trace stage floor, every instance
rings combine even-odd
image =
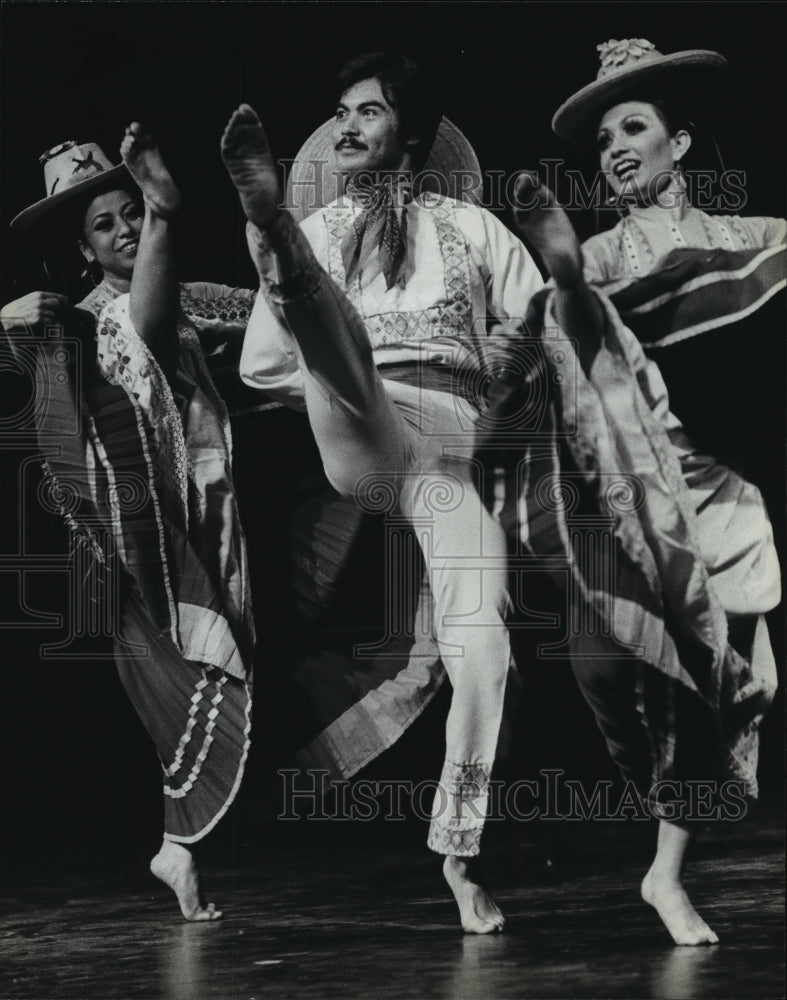
[[[44,1000],[130,998],[170,1000],[235,1000],[301,998],[464,998],[470,1000],[517,998],[759,998],[784,996],[784,856],[782,823],[772,814],[764,813],[711,830],[702,837],[689,870],[688,886],[698,908],[721,937],[717,947],[674,948],[654,913],[638,900],[638,881],[645,869],[655,832],[652,823],[540,823],[488,831],[487,874],[509,922],[504,934],[493,937],[463,936],[439,870],[439,859],[427,851],[421,824],[279,823],[242,837],[225,831],[202,863],[207,895],[224,910],[224,920],[211,924],[185,924],[176,913],[173,897],[149,875],[141,848],[69,849],[54,844],[6,848],[0,919],[0,997]]]

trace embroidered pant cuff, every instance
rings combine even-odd
[[[446,760],[436,792],[427,844],[430,849],[443,855],[464,856],[474,856],[479,854],[481,837],[488,810],[489,786],[492,764],[461,764]]]

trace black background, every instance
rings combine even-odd
[[[784,6],[780,4],[324,3],[6,3],[2,5],[1,296],[4,303],[42,285],[36,253],[7,234],[11,217],[44,194],[38,157],[43,150],[67,139],[98,141],[114,161],[124,125],[138,118],[152,129],[186,198],[182,253],[182,277],[252,286],[238,205],[217,153],[219,136],[232,109],[245,99],[259,111],[277,157],[292,158],[307,135],[333,112],[335,72],[345,59],[359,51],[388,48],[405,51],[432,70],[443,86],[445,112],[471,139],[483,168],[511,171],[561,157],[572,167],[592,166],[550,133],[550,119],[558,104],[597,73],[596,43],[612,38],[647,37],[662,51],[704,47],[722,51],[731,63],[731,84],[718,133],[726,167],[746,171],[747,203],[740,214],[784,216],[785,142]],[[160,823],[156,757],[124,699],[109,659],[92,662],[40,662],[39,646],[60,634],[28,628],[0,630],[3,690],[6,833],[14,837],[101,838],[111,836],[154,838]],[[566,666],[531,670],[518,767],[524,772],[556,765],[579,775],[612,776],[603,747]],[[28,551],[65,553],[68,542],[56,519],[42,513],[20,475],[20,458],[31,450],[10,450],[3,456],[0,555],[18,551],[22,536]],[[390,768],[415,774],[440,762],[440,704],[391,760]],[[62,611],[68,595],[62,574],[39,574],[26,580],[26,598],[37,610]],[[766,728],[763,754],[765,795],[780,795],[782,730],[778,705]],[[271,420],[269,441],[260,449],[260,473],[275,483],[277,450],[286,444],[287,427]],[[2,572],[0,582],[3,621],[23,620],[14,573]],[[249,773],[245,795],[249,803],[264,795],[265,776]],[[593,212],[574,216],[583,238],[595,231]],[[782,617],[772,617],[778,655],[784,650]]]

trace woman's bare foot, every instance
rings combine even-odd
[[[718,943],[718,937],[695,910],[681,882],[670,876],[661,876],[653,865],[644,877],[641,887],[641,894],[644,901],[654,907],[677,945],[697,945]]]
[[[247,104],[242,104],[232,115],[221,139],[221,152],[225,165],[238,192],[246,217],[254,224],[264,229],[275,219],[281,209],[283,199],[276,167],[262,125],[255,111]]]
[[[177,212],[181,204],[180,193],[164,163],[159,150],[151,134],[138,122],[134,122],[127,129],[120,148],[121,156],[131,175],[141,189],[145,203],[155,215],[164,219],[169,218]]]
[[[554,308],[557,320],[564,333],[574,341],[579,360],[585,373],[589,374],[602,342],[605,323],[605,317],[599,301],[584,280],[582,255],[579,240],[565,211],[558,203],[550,190],[532,173],[521,173],[517,179],[514,194],[514,215],[516,223],[522,234],[541,256],[556,285]]]
[[[212,902],[206,906],[200,887],[198,870],[191,851],[180,844],[164,840],[161,848],[151,861],[150,866],[151,872],[175,892],[184,918],[189,921],[209,921],[221,918],[222,912],[217,910]]]
[[[542,257],[550,274],[559,288],[573,288],[582,278],[582,259],[579,240],[565,211],[558,203],[550,190],[540,182],[535,173],[522,172],[515,182],[513,213],[516,224],[524,236]]]
[[[483,873],[479,859],[453,856],[447,856],[444,861],[443,872],[447,882],[453,893],[459,908],[461,924],[465,933],[486,934],[502,931],[506,920],[486,887]]]

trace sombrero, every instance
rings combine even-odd
[[[332,202],[343,193],[347,174],[337,165],[333,137],[334,121],[329,120],[317,128],[303,145],[292,165],[287,184],[286,201],[288,207],[299,222],[318,209]],[[423,168],[416,176],[418,189],[434,191],[444,196],[479,204],[482,196],[481,168],[472,146],[462,132],[448,119],[443,116],[428,158]]]
[[[601,64],[596,80],[580,89],[559,108],[552,119],[552,130],[561,138],[576,141],[595,125],[603,110],[630,97],[654,92],[654,87],[676,93],[696,108],[709,106],[715,90],[728,68],[728,62],[720,53],[708,50],[687,50],[666,55],[660,52],[646,39],[613,39],[598,46]]]
[[[133,182],[124,165],[113,165],[98,145],[91,142],[79,144],[74,141],[67,141],[45,152],[38,161],[44,164],[44,183],[46,196],[21,212],[11,221],[10,228],[16,231],[27,231],[54,209],[79,196],[93,192],[97,195],[102,188],[110,188],[114,185],[126,186]]]

